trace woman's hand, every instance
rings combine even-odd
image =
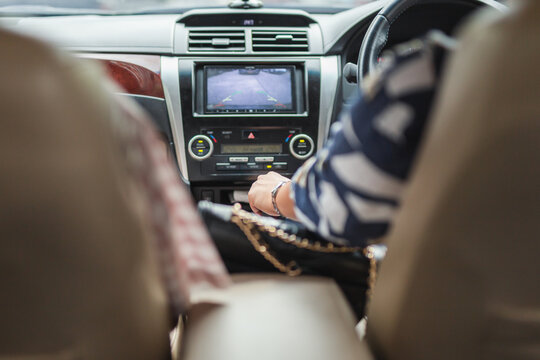
[[[248,194],[249,203],[251,208],[255,213],[260,214],[265,213],[273,216],[277,216],[272,203],[272,197],[271,193],[275,186],[282,181],[286,181],[287,183],[281,186],[278,191],[276,198],[276,204],[281,214],[286,217],[294,218],[294,204],[289,195],[290,189],[290,180],[287,178],[275,172],[270,172],[264,175],[259,175],[257,181],[253,183]]]

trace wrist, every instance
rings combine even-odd
[[[278,216],[284,216],[284,215],[280,210],[277,198],[281,189],[291,180],[285,180],[281,181],[272,189],[271,194],[271,200],[274,211],[277,217]]]
[[[278,206],[280,212],[284,217],[292,219],[296,219],[294,208],[294,202],[290,196],[292,183],[293,182],[289,181],[282,186],[277,194],[276,199],[276,203]]]

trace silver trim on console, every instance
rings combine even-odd
[[[161,76],[170,122],[175,148],[176,155],[179,163],[180,172],[185,182],[188,182],[188,175],[187,162],[185,150],[185,141],[184,136],[181,103],[179,73],[179,58],[162,56],[161,59]]]
[[[335,101],[339,80],[340,73],[338,56],[320,57],[321,74],[320,83],[320,101],[319,118],[318,131],[317,150],[321,150],[328,136],[333,114]]]

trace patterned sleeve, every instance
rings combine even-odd
[[[322,150],[299,169],[293,178],[291,196],[295,203],[295,212],[299,220],[312,230],[337,243],[344,244],[366,245],[387,232],[398,209],[401,196],[424,129],[434,96],[437,74],[436,57],[432,48],[425,44],[419,50],[396,56],[386,68],[373,79],[355,104],[341,114],[340,121],[333,125],[330,139]]]
[[[134,104],[118,96],[115,109],[121,111],[113,118],[116,135],[124,151],[128,168],[136,184],[144,210],[162,279],[165,286],[173,315],[179,315],[191,306],[192,296],[200,289],[227,287],[232,282],[221,258],[197,211],[191,195],[180,179],[167,155],[166,145],[160,138],[150,119]]]

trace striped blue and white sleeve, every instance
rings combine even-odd
[[[293,176],[291,196],[295,203],[295,212],[300,222],[330,240],[342,244],[366,245],[385,235],[391,225],[399,206],[401,196],[428,117],[435,91],[436,73],[433,53],[428,46],[420,50],[395,58],[393,64],[389,66],[351,108],[341,114],[339,122],[333,125],[330,139],[322,150],[304,164]]]

